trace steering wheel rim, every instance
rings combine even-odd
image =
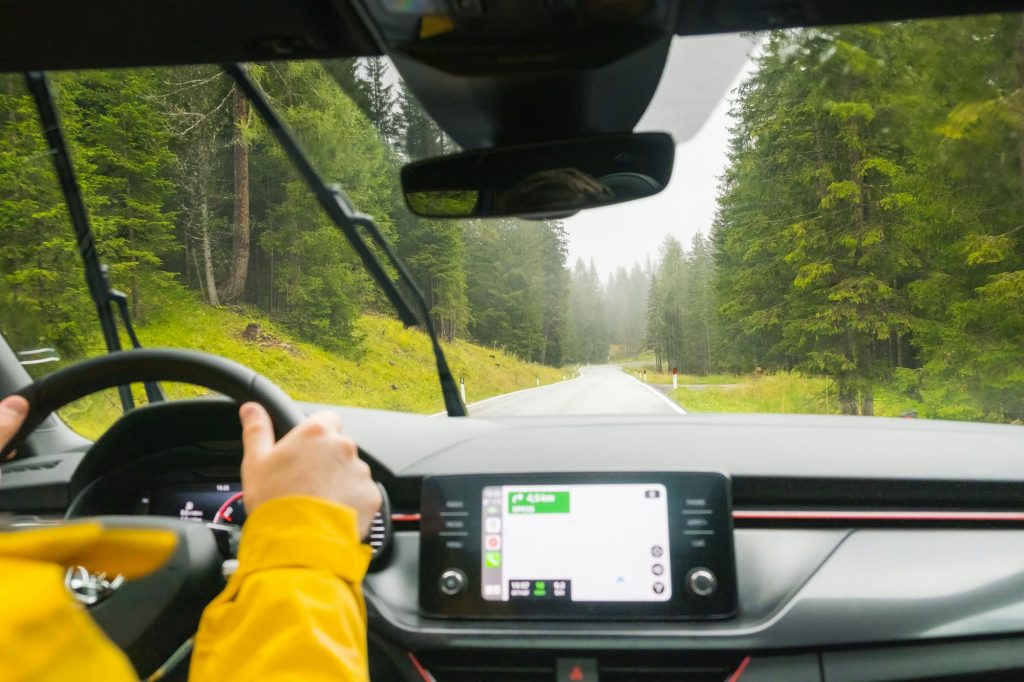
[[[159,528],[177,534],[177,547],[165,565],[148,576],[122,584],[113,596],[90,607],[90,614],[127,655],[143,678],[165,661],[195,629],[205,605],[223,589],[222,556],[212,533],[203,525],[171,518],[124,516],[90,517],[108,526],[132,528]],[[0,452],[0,461],[24,443],[25,439],[53,412],[78,399],[107,388],[147,381],[179,381],[212,389],[237,402],[256,401],[268,410],[278,439],[300,423],[306,415],[288,395],[268,379],[253,370],[225,358],[201,352],[176,349],[137,349],[112,353],[78,363],[48,375],[14,392],[28,399],[30,409],[21,428]],[[111,428],[123,423],[126,416],[140,414],[142,410],[125,413]]]
[[[288,395],[271,381],[253,370],[231,360],[207,353],[178,349],[134,349],[111,353],[75,364],[45,376],[13,393],[26,397],[30,409],[21,428],[0,451],[0,461],[5,461],[50,414],[72,402],[102,390],[132,383],[155,381],[173,381],[193,384],[219,392],[239,403],[250,401],[259,403],[266,408],[274,425],[275,433],[278,439],[305,419],[305,414]]]

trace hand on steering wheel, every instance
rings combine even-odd
[[[22,426],[29,411],[28,401],[20,395],[11,395],[0,402],[0,446],[6,445]]]
[[[243,458],[241,472],[246,508],[250,514],[260,505],[274,498],[295,495],[316,497],[354,508],[357,512],[360,537],[367,536],[372,521],[382,502],[379,489],[371,478],[369,466],[359,458],[355,441],[341,433],[341,422],[336,414],[325,412],[313,415],[294,428],[275,444],[273,426],[267,411],[256,402],[242,404],[240,412],[243,430]]]
[[[179,351],[133,351],[96,359],[45,378],[26,388],[22,392],[42,398],[31,405],[22,395],[11,395],[0,402],[0,448],[6,449],[13,439],[21,440],[32,426],[52,411],[76,396],[97,389],[89,383],[110,385],[121,369],[132,378],[157,372],[164,376],[199,377],[207,383],[234,393],[249,396],[247,388],[274,407],[278,420],[277,429],[264,405],[250,401],[241,405],[239,412],[243,430],[243,459],[241,472],[247,507],[251,513],[261,504],[275,498],[293,495],[306,495],[349,506],[357,511],[360,535],[365,536],[381,503],[381,493],[371,477],[369,467],[360,459],[354,441],[341,433],[340,419],[333,413],[319,413],[299,422],[293,403],[275,387],[258,385],[262,377],[245,375],[241,368],[219,358]],[[61,380],[79,374],[80,382]],[[286,434],[275,443],[275,432]],[[98,371],[110,366],[115,371]]]

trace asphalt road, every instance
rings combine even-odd
[[[640,382],[613,365],[583,367],[579,377],[554,384],[507,394],[468,405],[470,415],[484,417],[514,416],[563,415],[684,414],[684,410],[655,389]]]

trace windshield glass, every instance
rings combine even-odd
[[[677,139],[676,167],[668,187],[657,196],[554,220],[439,220],[414,217],[405,207],[398,171],[407,162],[458,151],[383,58],[253,65],[252,73],[328,182],[338,183],[358,210],[373,216],[420,286],[471,415],[774,412],[897,416],[1018,423],[1024,418],[1024,30],[1019,14],[676,39],[658,92],[637,130],[667,130]],[[195,348],[232,358],[265,374],[299,400],[436,414],[445,409],[429,342],[421,328],[406,329],[249,104],[217,66],[53,73],[55,93],[103,261],[115,287],[124,290],[143,345]],[[0,226],[3,231],[3,332],[16,351],[49,348],[66,363],[105,351],[33,105],[18,75],[0,79]],[[115,395],[64,418],[91,436],[120,412]],[[196,395],[199,389],[174,386],[171,396]],[[61,365],[55,362],[32,366],[37,374]]]

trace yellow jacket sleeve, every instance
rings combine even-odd
[[[141,577],[164,563],[177,544],[175,534],[151,530],[106,529],[94,521],[29,530],[0,532],[0,680],[7,682],[53,682],[71,680],[102,680],[106,682],[131,682],[138,679],[126,656],[114,646],[82,607],[70,595],[64,585],[65,565],[83,565],[94,571],[121,573],[128,578]]]
[[[365,609],[360,586],[370,560],[370,548],[360,543],[355,510],[311,497],[284,497],[262,504],[246,521],[239,551],[239,568],[221,594],[205,610],[196,636],[190,671],[190,682],[221,682],[228,679],[273,681],[288,680],[347,682],[368,680]]]
[[[112,644],[84,610],[70,596],[64,587],[63,568],[52,563],[0,556],[0,680],[7,682],[63,682],[67,680],[103,680],[107,682],[135,682],[138,678],[126,657]]]

